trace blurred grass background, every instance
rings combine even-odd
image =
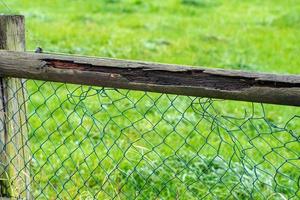
[[[125,194],[114,196],[121,199],[136,195],[136,191],[149,185],[150,189],[142,190],[141,199],[156,196],[158,190],[162,189],[162,199],[177,199],[177,192],[185,194],[181,199],[194,198],[196,193],[201,196],[207,192],[207,188],[215,184],[224,173],[226,176],[208,198],[226,198],[229,190],[225,184],[232,189],[233,198],[250,199],[248,188],[256,187],[251,198],[262,199],[262,194],[268,199],[284,199],[300,193],[294,180],[278,174],[277,178],[272,176],[277,173],[273,168],[283,170],[282,174],[297,177],[299,176],[298,168],[277,156],[284,155],[288,158],[294,158],[295,154],[285,149],[291,148],[299,152],[300,146],[289,134],[289,129],[294,134],[299,135],[300,127],[299,121],[300,109],[295,107],[268,105],[262,108],[255,104],[257,114],[253,114],[252,103],[239,103],[231,101],[213,103],[208,119],[195,128],[199,114],[189,108],[195,100],[186,97],[164,96],[162,101],[157,93],[146,96],[138,92],[129,92],[132,100],[128,102],[127,92],[118,93],[110,92],[109,99],[102,98],[108,105],[102,109],[97,96],[93,92],[101,89],[42,82],[28,81],[31,144],[34,157],[32,168],[36,174],[34,182],[34,195],[39,198],[54,199],[57,195],[64,199],[94,196],[102,200],[118,194],[119,184],[125,184]],[[300,0],[163,0],[87,0],[1,0],[0,13],[18,13],[26,16],[27,50],[33,50],[39,45],[45,51],[150,61],[178,64],[267,72],[300,74]],[[166,180],[172,178],[173,171],[165,164],[155,172],[149,163],[137,164],[141,156],[148,155],[150,163],[159,167],[160,159],[149,151],[158,143],[164,143],[157,150],[175,170],[184,170],[178,176],[187,177],[192,187],[189,191],[177,179],[164,190]],[[244,175],[239,153],[235,154],[237,147],[245,151],[247,145],[254,145],[254,149],[244,152],[257,166],[260,161],[268,174],[255,175],[252,167],[242,184],[238,178]],[[166,139],[153,135],[149,138],[150,144],[139,134],[145,135],[155,122],[160,122],[162,116],[172,118],[161,122],[159,131]],[[175,157],[168,144],[176,149],[182,146],[182,142],[188,142],[195,149],[178,152]],[[188,119],[194,123],[179,118],[183,115],[174,108],[174,100],[178,109],[186,106]],[[76,104],[69,99],[75,92],[78,96],[92,93],[91,97],[77,100]],[[199,153],[202,157],[193,157],[200,144],[211,144]],[[185,141],[172,131],[170,124],[180,129]],[[232,129],[241,134],[240,142],[232,138]],[[208,171],[200,182],[192,175]],[[160,102],[160,106],[155,108],[148,116],[145,112],[152,109],[154,102]],[[107,119],[110,123],[107,133],[102,125]],[[223,116],[230,116],[236,118],[234,122],[229,123]],[[202,134],[195,133],[194,139],[189,138],[190,132],[194,129]],[[167,114],[163,115],[156,108],[166,109]],[[243,130],[251,139],[252,143],[242,134]],[[112,179],[105,184],[109,171]],[[122,160],[124,148],[128,159]],[[138,172],[127,178],[132,173],[132,166]],[[215,125],[215,119],[222,120],[221,124]],[[137,106],[140,98],[146,102]],[[99,169],[99,154],[103,161]],[[108,193],[97,193],[101,188]],[[286,185],[276,186],[273,181]],[[281,133],[271,138],[273,132]],[[154,123],[145,122],[145,117]],[[255,181],[255,176],[264,178]],[[120,165],[118,170],[111,167]],[[261,160],[269,152],[269,157]],[[97,170],[93,175],[91,168]],[[232,160],[235,164],[225,163]],[[215,160],[215,154],[221,156]],[[223,150],[217,152],[218,146]],[[296,158],[295,165],[300,164]],[[99,182],[104,184],[100,189]],[[96,117],[89,113],[96,113]],[[274,151],[277,146],[280,150]],[[284,130],[286,124],[289,128]],[[231,167],[227,175],[227,169]]]
[[[300,73],[300,67],[300,4],[299,0],[206,0],[166,0],[162,1],[156,0],[91,0],[86,1],[76,0],[10,0],[5,2],[13,13],[20,13],[26,16],[27,22],[27,46],[29,50],[34,50],[37,45],[42,46],[47,51],[132,59],[202,66],[285,73]],[[9,12],[4,6],[0,4],[0,12]]]

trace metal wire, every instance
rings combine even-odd
[[[27,167],[30,172],[30,192],[34,199],[300,199],[300,135],[300,108],[284,106],[269,106],[253,103],[247,103],[203,98],[96,87],[39,81],[27,80],[26,87],[28,95],[24,103],[28,106],[27,119],[29,127],[29,136],[26,145],[29,149],[31,157]],[[10,177],[9,181],[13,182],[14,178]]]

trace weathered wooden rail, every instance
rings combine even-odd
[[[115,59],[86,57],[79,56],[48,54],[41,54],[24,52],[4,51],[0,51],[0,75],[3,76],[32,79],[99,86],[166,93],[194,96],[207,97],[256,102],[300,106],[300,75],[280,75],[227,70],[162,64],[136,61],[119,60]]]

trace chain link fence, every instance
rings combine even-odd
[[[30,157],[28,161],[23,158],[31,181],[25,185],[34,199],[300,199],[300,107],[267,105],[253,103],[154,93],[140,91],[124,90],[31,80],[26,80],[21,88],[26,88],[27,96],[22,104],[26,104],[27,122],[22,125],[28,129],[28,139],[24,145],[28,149]],[[14,182],[20,174],[9,178],[3,173],[1,181]],[[12,164],[17,155],[8,159]],[[4,126],[2,121],[0,132],[3,132]],[[13,139],[7,143],[14,143]],[[2,163],[3,169],[7,165]],[[15,120],[14,117],[6,120]],[[12,99],[6,99],[7,103]]]

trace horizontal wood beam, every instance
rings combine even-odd
[[[245,101],[300,106],[300,75],[280,75],[227,70],[162,64],[136,61],[130,61],[113,59],[63,55],[20,52],[0,51],[0,75],[12,77],[60,82],[118,88],[184,95]]]

